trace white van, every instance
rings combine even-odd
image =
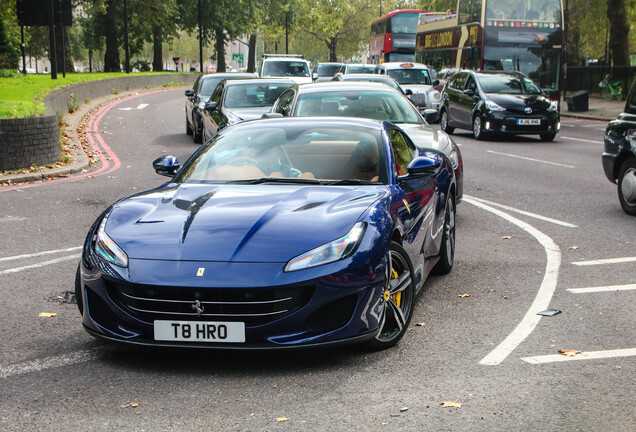
[[[281,77],[290,79],[299,84],[312,82],[310,67],[310,63],[301,55],[266,54],[261,59],[259,70],[259,77],[264,78]]]

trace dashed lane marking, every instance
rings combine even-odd
[[[629,284],[625,285],[602,286],[594,287],[580,288],[576,288],[566,289],[570,292],[576,294],[594,293],[601,292],[625,291],[630,290],[636,290],[636,284]]]
[[[577,141],[591,143],[602,145],[604,141],[600,140],[590,140],[577,138],[561,136],[559,137],[562,139]]]
[[[579,266],[602,265],[621,263],[632,262],[636,262],[636,257],[624,257],[620,258],[616,258],[596,260],[584,261],[572,262],[571,264]]]
[[[0,276],[19,272],[36,268],[38,268],[70,260],[76,260],[80,258],[80,254],[77,254],[69,256],[63,257],[52,260],[26,266],[9,269],[0,271]]]
[[[623,349],[611,350],[583,352],[574,356],[565,356],[560,354],[526,357],[520,359],[531,364],[541,364],[557,362],[588,360],[636,356],[636,348],[631,348],[629,349]]]
[[[27,259],[34,258],[47,255],[56,254],[61,254],[69,252],[73,252],[81,250],[83,248],[80,246],[78,247],[74,247],[62,249],[46,251],[30,254],[26,254],[8,257],[4,257],[0,258],[0,262],[15,260]]]
[[[510,211],[514,212],[537,219],[556,224],[562,226],[570,228],[578,228],[578,226],[570,223],[550,218],[540,215],[522,210],[511,207],[501,204],[493,202],[470,196],[469,198],[479,202],[504,209]]]
[[[526,157],[515,155],[500,152],[489,150],[487,150],[488,153],[500,155],[509,157],[514,158],[525,160],[541,163],[557,166],[567,168],[575,168],[575,166],[567,165],[549,161],[542,160]]]
[[[514,329],[498,346],[482,359],[479,363],[483,365],[498,365],[510,355],[535,329],[541,318],[537,313],[548,308],[557,285],[561,256],[560,248],[550,237],[525,222],[495,208],[475,200],[470,197],[465,197],[464,200],[469,203],[492,213],[519,227],[534,237],[544,248],[546,255],[546,266],[543,280],[534,300],[524,316]]]
[[[90,349],[83,350],[61,355],[48,357],[41,359],[11,365],[4,367],[0,367],[0,380],[8,377],[55,368],[96,360],[100,357],[103,348],[98,347]]]

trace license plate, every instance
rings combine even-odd
[[[539,119],[518,119],[517,122],[518,125],[535,125],[537,126],[541,124],[541,120]]]
[[[216,322],[184,321],[154,320],[154,339],[160,341],[210,342],[225,343],[241,343],[245,342],[245,324],[241,322]]]

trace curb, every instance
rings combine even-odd
[[[56,168],[48,169],[34,173],[29,173],[10,175],[0,177],[0,184],[8,184],[12,185],[24,183],[31,183],[59,177],[66,177],[86,170],[90,164],[83,147],[79,140],[78,129],[81,121],[84,116],[113,100],[157,90],[160,87],[140,90],[124,92],[116,95],[110,95],[90,101],[91,103],[82,105],[77,111],[66,115],[62,118],[67,124],[67,130],[72,142],[69,147],[72,152],[72,158],[76,160],[74,163]],[[166,90],[177,89],[181,87],[172,87]]]

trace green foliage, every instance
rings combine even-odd
[[[77,97],[75,96],[73,92],[71,92],[69,96],[68,107],[68,111],[71,113],[75,112],[78,108],[79,110],[79,105],[77,101]]]
[[[8,36],[5,30],[4,20],[0,20],[0,69],[9,69],[18,68],[19,54],[16,50],[13,45],[10,41]]]
[[[431,12],[444,12],[450,9],[457,11],[458,4],[458,0],[418,0],[418,8],[424,10]]]
[[[137,70],[141,72],[146,72],[151,71],[151,65],[149,61],[143,60],[137,60],[131,64],[131,69],[133,70]]]
[[[20,74],[17,69],[0,69],[0,78],[14,78],[19,76]]]

